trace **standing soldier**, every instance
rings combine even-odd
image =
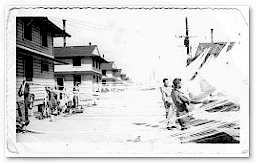
[[[184,130],[188,128],[189,126],[190,121],[192,118],[192,116],[189,116],[189,111],[188,107],[190,103],[194,104],[201,103],[205,103],[209,101],[198,101],[190,99],[181,91],[180,90],[182,86],[181,79],[179,78],[175,78],[173,81],[173,88],[171,94],[172,99],[176,108],[176,116],[179,117],[178,121],[181,126],[181,130]]]
[[[74,106],[72,107],[77,108],[78,108],[79,104],[79,100],[78,96],[79,92],[79,82],[75,82],[75,85],[73,89],[74,96],[73,97],[73,102]]]
[[[46,100],[47,110],[47,114],[50,115],[50,122],[55,121],[54,116],[58,114],[57,103],[57,94],[55,93],[54,92],[53,88],[47,87],[45,89],[47,93],[46,99],[47,101]]]
[[[168,79],[166,78],[164,78],[163,81],[164,86],[160,87],[161,95],[162,93],[162,98],[164,105],[166,113],[165,113],[167,125],[167,129],[170,130],[172,129],[170,128],[176,128],[175,123],[175,107],[172,101],[171,95],[172,89],[169,85]]]
[[[17,122],[21,122],[22,126],[23,127],[28,125],[30,121],[29,120],[29,110],[31,110],[33,106],[33,102],[35,97],[34,94],[30,94],[30,85],[24,80],[19,89],[18,94],[20,97],[23,96],[23,102],[19,103],[18,104],[18,113],[20,118],[22,118]]]
[[[181,130],[183,130],[187,129],[190,119],[188,115],[187,114],[189,113],[188,106],[190,102],[189,98],[188,98],[184,95],[185,94],[178,89],[180,89],[182,85],[181,80],[180,78],[175,78],[173,81],[173,88],[171,94],[172,99],[177,109],[176,116],[178,117],[185,116],[183,117],[178,119],[178,121],[181,127]]]

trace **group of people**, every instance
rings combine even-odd
[[[58,88],[52,89],[49,87],[45,87],[46,93],[47,93],[46,100],[44,104],[42,109],[39,112],[39,117],[37,118],[41,119],[49,117],[53,118],[52,116],[54,115],[58,115],[62,113],[70,113],[70,114],[74,111],[71,109],[75,109],[78,108],[79,104],[79,102],[78,95],[75,95],[79,92],[78,87],[78,85],[75,85],[72,93],[59,90],[56,89]]]
[[[79,113],[81,113],[82,109],[76,110],[79,106],[79,102],[78,95],[77,95],[79,92],[78,88],[78,84],[77,83],[73,89],[73,92],[69,92],[61,91],[56,88],[45,87],[46,94],[44,103],[38,105],[38,113],[36,117],[37,119],[41,120],[45,118],[50,118],[50,121],[54,121],[53,116],[58,115],[61,113],[70,113],[70,114],[74,112]],[[32,109],[34,105],[35,95],[31,93],[30,89],[30,85],[33,85],[24,80],[21,85],[18,92],[18,96],[22,99],[16,102],[16,126],[17,132],[23,131],[30,122],[29,117],[29,111],[32,111]]]
[[[189,98],[180,90],[182,86],[182,80],[179,78],[175,78],[173,81],[173,85],[171,86],[169,85],[169,81],[166,77],[163,80],[163,86],[161,87],[160,88],[162,96],[162,100],[163,100],[166,113],[167,127],[168,130],[172,130],[174,128],[179,128],[176,123],[177,122],[179,123],[181,131],[186,129],[189,128],[189,124],[191,119],[193,118],[189,114],[189,105],[192,103],[203,103],[199,101],[195,101]]]

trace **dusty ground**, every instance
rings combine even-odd
[[[158,138],[166,134],[164,119],[164,109],[161,101],[159,92],[155,90],[156,91],[130,91],[111,93],[104,93],[97,102],[97,106],[84,108],[84,113],[81,113],[68,116],[63,115],[55,117],[55,121],[51,122],[47,119],[43,120],[38,120],[31,117],[31,122],[27,129],[30,130],[42,133],[43,134],[37,134],[29,133],[18,135],[17,140],[19,142],[35,142],[30,138],[35,138],[35,141],[48,142],[104,142],[108,141],[121,142],[125,142],[141,136],[141,141],[145,141]]]
[[[39,120],[31,117],[31,122],[27,129],[37,133],[21,133],[17,134],[17,143],[74,143],[80,143],[97,144],[98,146],[89,150],[95,152],[100,151],[109,152],[138,152],[148,152],[164,150],[167,152],[175,151],[173,146],[168,146],[172,144],[181,144],[182,140],[178,137],[172,137],[173,134],[180,133],[180,130],[176,130],[170,131],[166,129],[165,120],[165,110],[162,103],[159,90],[147,90],[143,91],[137,90],[132,90],[128,91],[111,93],[103,93],[97,102],[97,106],[95,106],[84,108],[84,113],[74,114],[69,116],[63,115],[55,117],[55,121],[50,122],[49,119]],[[202,113],[194,116],[200,119],[214,120],[212,119],[221,120],[220,115],[214,114],[211,115]],[[233,118],[237,117],[236,112],[227,114],[225,113],[221,114],[227,118],[231,117]]]

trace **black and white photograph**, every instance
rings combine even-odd
[[[249,142],[250,84],[249,63],[250,59],[249,18],[249,6],[125,6],[121,7],[113,6],[90,7],[86,6],[58,7],[22,7],[9,7],[6,11],[5,23],[6,43],[5,47],[6,67],[5,73],[6,78],[5,141],[5,152],[7,157],[249,157]]]

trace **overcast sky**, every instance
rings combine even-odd
[[[67,39],[67,46],[73,46],[88,45],[89,41],[98,46],[100,53],[105,55],[105,58],[110,61],[115,61],[116,65],[124,71],[130,77],[137,82],[143,82],[155,79],[160,81],[165,77],[173,78],[181,75],[185,71],[186,49],[183,45],[183,39],[174,36],[185,35],[185,17],[188,17],[189,35],[193,36],[190,40],[194,52],[199,42],[210,42],[210,29],[214,28],[214,41],[237,41],[246,34],[248,26],[248,16],[244,11],[234,10],[213,10],[209,9],[201,10],[186,10],[174,9],[162,10],[158,9],[154,10],[130,10],[126,9],[120,10],[117,9],[109,10],[104,9],[100,10],[85,9],[47,10],[41,9],[39,10],[26,10],[19,11],[19,15],[34,16],[46,16],[59,27],[62,28],[62,19],[66,19],[66,30],[72,37]],[[63,40],[59,38],[54,40],[54,46],[63,46]]]

